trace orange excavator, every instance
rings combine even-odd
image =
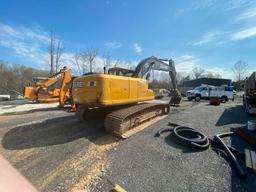
[[[71,70],[66,67],[64,67],[64,68],[54,75],[48,78],[35,78],[35,85],[34,87],[28,86],[24,88],[24,98],[41,103],[58,102],[61,107],[68,103],[72,104],[72,100],[71,89],[72,83]]]

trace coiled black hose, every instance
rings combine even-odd
[[[161,129],[157,132],[155,136],[160,136],[162,133],[167,132],[171,132],[173,137],[181,144],[193,148],[200,150],[204,150],[209,148],[210,143],[210,139],[209,139],[201,132],[189,127],[182,126],[176,125],[178,124],[169,123],[168,125],[174,127],[172,128],[165,128]],[[228,133],[224,133],[216,135],[215,134],[214,140],[211,140],[211,143],[215,146],[221,149],[223,149],[228,156],[235,167],[237,171],[239,176],[242,178],[246,178],[247,174],[247,173],[240,165],[235,155],[242,159],[245,159],[245,154],[242,152],[232,147],[225,144],[221,139],[221,138],[229,136],[231,136],[235,133],[231,132],[226,132]]]
[[[170,126],[174,126],[174,128],[165,128],[161,129],[157,132],[156,136],[160,136],[162,133],[167,132],[172,132],[172,134],[178,142],[179,142],[183,145],[185,145],[191,147],[195,149],[202,150],[208,149],[210,143],[209,140],[206,135],[205,135],[201,132],[192,128],[184,126],[180,126],[176,124],[169,124]]]

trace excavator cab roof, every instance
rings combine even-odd
[[[93,72],[87,72],[89,73],[84,73],[82,76],[92,75],[97,74],[99,73]]]
[[[120,76],[124,76],[129,77],[133,76],[134,70],[124,68],[118,67],[112,67],[114,68],[110,68],[109,67],[108,74]]]

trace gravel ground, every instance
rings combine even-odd
[[[184,102],[184,107],[177,108],[173,108],[169,117],[154,125],[140,133],[129,139],[121,142],[116,151],[111,151],[109,155],[111,163],[108,174],[108,179],[123,186],[128,191],[162,191],[160,192],[169,191],[255,191],[256,187],[256,177],[250,174],[248,178],[244,181],[240,180],[223,155],[214,151],[210,148],[209,150],[200,152],[192,151],[184,147],[179,146],[172,141],[168,133],[164,134],[159,138],[153,136],[159,128],[167,127],[168,122],[176,123],[182,125],[193,127],[201,131],[211,138],[218,133],[229,131],[231,127],[237,127],[247,122],[248,117],[240,103],[234,102],[225,103],[220,106],[212,106],[205,102],[198,103],[188,102]],[[241,150],[245,147],[245,143],[236,137],[226,141]],[[101,182],[101,186],[104,190],[108,189],[109,185],[103,177]]]
[[[166,118],[126,140],[119,140],[104,131],[101,116],[95,121],[84,123],[78,122],[72,113],[54,108],[32,110],[0,116],[0,137],[1,141],[0,152],[6,158],[41,191],[75,191],[81,189],[86,189],[90,191],[109,191],[111,187],[107,180],[108,179],[123,186],[128,191],[253,191],[256,187],[256,177],[250,174],[246,180],[240,180],[223,155],[210,149],[200,152],[193,151],[175,144],[170,138],[167,133],[157,138],[153,136],[159,128],[167,127],[168,122],[194,127],[204,132],[207,136],[212,137],[217,133],[229,131],[231,127],[237,127],[247,122],[248,118],[239,102],[230,102],[217,106],[211,106],[206,102],[197,103],[184,101],[182,107],[172,109],[170,115]],[[236,136],[226,141],[241,150],[247,145]]]

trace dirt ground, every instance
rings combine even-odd
[[[67,109],[60,109],[51,106],[42,108],[34,107],[16,112],[14,110],[0,116],[0,153],[30,181],[40,191],[75,191],[79,190],[90,191],[110,191],[111,185],[106,181],[108,179],[123,186],[128,191],[254,191],[256,187],[256,176],[249,174],[246,180],[240,180],[235,171],[222,153],[210,149],[200,152],[192,151],[173,142],[167,133],[158,138],[154,137],[157,130],[164,127],[170,122],[193,127],[200,130],[212,138],[215,134],[227,131],[231,128],[245,124],[250,117],[244,111],[240,101],[230,102],[216,106],[210,106],[207,101],[199,103],[184,101],[181,107],[173,107],[168,117],[126,140],[120,140],[105,132],[103,128],[103,119],[100,117],[89,122],[80,122],[75,118],[73,113],[69,113]],[[241,150],[249,146],[236,136],[226,141]],[[18,105],[20,109],[27,104],[22,102],[13,105]],[[11,104],[1,105],[7,107]]]

